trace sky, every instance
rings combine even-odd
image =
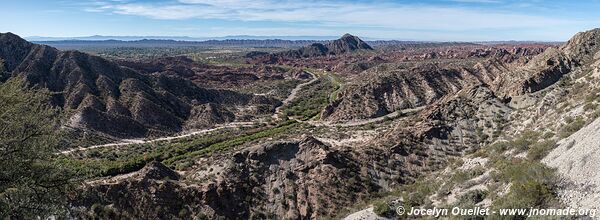
[[[273,36],[340,36],[347,33],[373,39],[386,39],[432,41],[487,41],[510,40],[565,41],[578,32],[600,27],[600,0],[425,0],[419,1],[397,0],[208,0],[1,0],[0,5],[0,32],[12,32],[21,36],[72,37],[99,35],[112,36],[170,36],[215,37],[238,35]]]

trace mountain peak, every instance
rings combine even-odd
[[[8,33],[0,33],[0,43],[1,45],[5,45],[10,43],[14,44],[15,43],[20,43],[27,42],[26,40],[17,35],[10,32],[6,32]]]
[[[562,48],[565,53],[577,62],[582,63],[586,62],[593,58],[600,50],[600,28],[596,28],[588,31],[578,33],[567,42]]]
[[[358,37],[347,33],[343,35],[340,39],[334,41],[328,44],[327,45],[331,52],[338,54],[355,51],[358,50],[373,50],[373,48],[365,42]]]
[[[33,44],[25,40],[17,35],[10,32],[5,33],[0,33],[0,59],[3,59],[5,64],[6,70],[11,71],[20,63],[30,51]]]
[[[344,38],[353,37],[351,38],[357,37],[349,33],[347,33],[343,35],[342,38]]]

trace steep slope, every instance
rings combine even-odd
[[[579,113],[579,121],[585,121],[581,118],[586,118],[592,121],[586,125],[577,130],[571,129],[574,133],[559,141],[556,147],[541,161],[549,166],[555,168],[562,178],[559,185],[558,196],[567,206],[574,208],[579,208],[596,209],[600,208],[600,177],[596,171],[600,168],[599,159],[600,141],[598,137],[600,137],[600,119],[598,119],[598,111],[590,112],[589,108],[583,107],[583,109],[577,109],[571,112],[564,113],[569,117]],[[586,87],[581,91],[586,93],[586,106],[596,105],[597,101],[590,98],[598,96],[600,76],[600,29],[595,29],[590,31],[579,33],[564,46],[562,48],[567,56],[582,68],[580,74],[583,76],[579,81],[578,87]],[[560,127],[570,128],[569,124]],[[579,96],[585,96],[580,94],[575,94]],[[584,117],[586,114],[591,116]]]
[[[375,67],[364,73],[360,78],[349,85],[339,94],[339,98],[329,105],[322,113],[322,118],[332,121],[343,121],[379,117],[399,110],[414,108],[431,104],[449,94],[453,94],[466,87],[478,85],[487,79],[481,77],[474,70],[465,68],[450,62],[449,64],[429,64],[413,67],[400,64],[386,64]],[[496,77],[488,77],[492,79]]]
[[[141,137],[149,135],[161,135],[181,131],[183,125],[189,118],[194,106],[209,103],[231,107],[238,106],[265,106],[270,109],[279,104],[276,100],[224,90],[204,89],[187,80],[175,75],[158,73],[144,74],[99,57],[75,51],[60,51],[49,46],[30,44],[14,34],[0,34],[0,59],[4,60],[11,77],[24,77],[30,87],[46,88],[54,93],[53,104],[65,109],[69,117],[65,125],[76,129],[97,131],[117,137]],[[252,112],[248,115],[253,115],[257,112]],[[193,120],[199,120],[196,116]]]
[[[600,139],[598,133],[600,129],[600,119],[596,119],[595,121],[580,130],[569,137],[560,141],[557,147],[544,158],[543,162],[551,167],[557,168],[559,173],[561,173],[563,178],[562,187],[558,196],[570,207],[577,207],[591,209],[600,209],[600,176],[597,170],[600,169],[600,154],[597,153],[600,148]]]

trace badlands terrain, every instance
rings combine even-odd
[[[12,104],[0,108],[1,127],[17,124],[26,132],[32,130],[32,125],[9,119],[7,115],[38,111],[33,101],[56,112],[30,122],[52,120],[42,127],[57,139],[49,145],[51,153],[41,158],[69,174],[58,181],[46,182],[29,191],[9,190],[0,206],[0,216],[18,219],[44,215],[82,219],[405,219],[394,211],[399,207],[409,207],[562,208],[600,208],[599,140],[600,64],[600,28],[580,33],[564,44],[534,43],[441,43],[382,41],[366,42],[349,33],[334,41],[213,41],[209,43],[162,46],[159,40],[154,46],[105,42],[93,42],[81,47],[81,42],[31,43],[11,33],[0,34],[0,89],[6,97],[3,104],[27,99],[22,105]],[[42,205],[27,209],[38,191],[60,188],[60,197],[41,202],[58,206],[50,209]],[[484,216],[488,218],[522,219],[526,216]],[[25,137],[19,143],[36,144],[41,140]],[[12,137],[16,134],[1,128],[1,137]],[[0,141],[3,147],[13,143],[7,138]],[[1,165],[18,167],[5,160]],[[44,94],[34,99],[24,95]],[[11,178],[3,173],[0,179]],[[11,110],[7,106],[22,106]]]

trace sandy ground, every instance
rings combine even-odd
[[[577,132],[559,142],[559,146],[552,151],[541,161],[549,166],[556,168],[562,178],[559,191],[559,198],[568,206],[574,208],[596,209],[600,213],[600,119],[596,119],[595,121],[581,129]],[[600,219],[597,215],[595,219]]]

